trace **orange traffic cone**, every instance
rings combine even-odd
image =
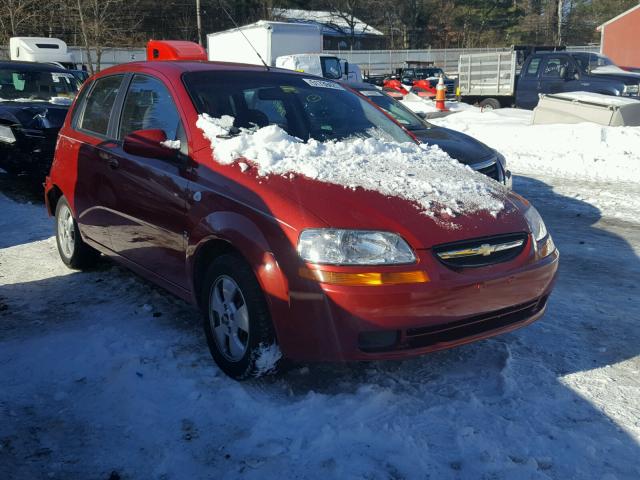
[[[445,104],[446,94],[446,87],[443,80],[442,74],[439,79],[438,83],[436,87],[436,109],[440,111],[448,111]]]

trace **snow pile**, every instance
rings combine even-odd
[[[226,116],[216,119],[205,114],[200,116],[197,125],[211,142],[215,155],[215,160],[223,164],[231,164],[241,157],[256,163],[259,176],[299,174],[309,178],[354,189],[358,187],[411,201],[418,205],[425,214],[446,216],[486,211],[495,216],[504,206],[502,199],[504,191],[501,186],[452,159],[439,148],[409,143],[401,144],[377,138],[352,138],[347,140],[321,142],[311,139],[306,143],[288,134],[278,126],[272,125],[258,129],[242,129],[232,134],[233,118]]]
[[[255,362],[256,368],[256,377],[261,377],[274,371],[278,363],[282,357],[282,353],[276,343],[270,345],[260,344]]]
[[[574,124],[531,125],[532,112],[515,109],[505,109],[483,112],[475,108],[434,120],[434,124],[465,132],[501,152],[507,159],[511,170],[519,174],[544,174],[582,180],[600,181],[604,180],[640,182],[640,127],[608,127],[590,123]]]

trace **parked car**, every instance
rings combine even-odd
[[[625,71],[619,68],[605,56],[593,53],[583,52],[540,52],[532,55],[525,61],[517,83],[516,98],[516,106],[520,108],[533,109],[538,104],[539,94],[550,94],[566,92],[582,91],[640,99],[640,74]]]
[[[502,154],[466,134],[442,127],[433,125],[417,115],[398,101],[392,98],[384,92],[368,83],[347,85],[364,96],[395,119],[399,123],[413,134],[420,142],[438,146],[452,157],[457,160],[511,188],[512,184],[512,176],[507,167],[506,159]]]
[[[69,71],[56,66],[31,62],[0,61],[0,167],[10,172],[26,172],[45,175],[49,170],[53,156],[58,132],[63,123],[68,110],[78,90],[78,81]]]
[[[244,162],[225,164],[214,160],[211,141],[227,139],[234,132],[209,139],[196,124],[204,118],[232,118],[234,129],[278,125],[291,135],[321,141],[385,134],[403,143],[415,140],[367,100],[333,82],[290,71],[226,63],[154,61],[119,65],[100,72],[85,83],[63,127],[44,195],[49,214],[56,217],[56,238],[61,261],[73,268],[89,267],[100,251],[130,268],[142,276],[200,307],[211,355],[225,373],[240,380],[261,371],[258,362],[265,347],[276,345],[287,359],[307,361],[344,361],[405,358],[466,343],[527,325],[542,316],[557,272],[558,254],[539,214],[526,200],[504,189],[488,187],[488,195],[506,205],[495,217],[484,209],[455,218],[455,226],[430,216],[410,201],[361,188],[353,189],[299,175],[262,175]]]
[[[441,76],[442,77],[447,90],[446,91],[448,97],[455,97],[456,93],[456,79],[448,77],[442,68],[431,65],[420,65],[421,62],[413,62],[417,65],[410,65],[407,67],[399,70],[398,75],[404,85],[414,86],[417,81],[423,80],[429,83],[434,90],[435,88]]]

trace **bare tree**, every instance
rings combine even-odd
[[[23,33],[23,27],[34,20],[38,14],[39,0],[0,0],[0,35],[5,42],[8,37],[17,36]]]
[[[137,0],[77,0],[77,11],[80,29],[88,61],[88,67],[91,74],[100,71],[102,55],[106,46],[111,45],[123,37],[136,38],[134,30],[138,22],[131,13],[137,4]],[[92,49],[95,53],[95,59],[92,58]],[[95,69],[93,64],[95,61]]]

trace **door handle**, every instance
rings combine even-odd
[[[113,170],[117,169],[119,166],[119,161],[115,158],[114,157],[110,157],[108,161],[108,166]]]

